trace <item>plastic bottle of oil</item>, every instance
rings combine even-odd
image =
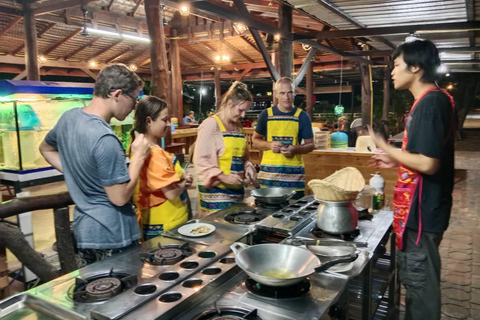
[[[383,177],[381,176],[380,172],[376,172],[376,173],[372,175],[372,177],[369,182],[370,186],[371,186],[375,189],[372,202],[372,206],[373,212],[376,212],[383,208],[385,201],[384,189],[385,187],[385,181]]]

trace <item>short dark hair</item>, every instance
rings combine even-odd
[[[122,64],[113,64],[105,67],[101,70],[97,79],[95,83],[94,92],[94,96],[100,97],[104,99],[108,98],[112,91],[120,89],[124,92],[131,94],[136,90],[143,87],[144,83],[137,74],[132,71],[128,69],[128,67]]]
[[[438,50],[433,42],[429,40],[416,40],[411,42],[407,42],[397,47],[392,56],[392,61],[402,55],[404,60],[408,67],[420,67],[424,72],[421,78],[422,82],[433,83],[438,77],[438,69],[441,63]]]

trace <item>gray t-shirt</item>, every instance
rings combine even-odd
[[[103,187],[128,182],[130,178],[126,164],[124,150],[120,141],[106,122],[98,116],[85,113],[81,108],[75,108],[64,113],[54,128],[47,134],[45,141],[59,151],[65,180],[70,194],[76,205],[74,213],[74,233],[78,248],[85,249],[112,249],[121,248],[129,245],[140,238],[140,232],[134,211],[130,202],[121,207],[115,205],[110,202]]]

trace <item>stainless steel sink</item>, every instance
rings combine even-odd
[[[0,303],[0,318],[3,320],[20,320],[24,319],[53,320],[84,320],[84,318],[72,312],[67,309],[27,293],[22,293],[11,297],[1,302]]]

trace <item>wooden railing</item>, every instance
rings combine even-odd
[[[247,141],[247,149],[249,150],[251,161],[254,165],[260,165],[263,153],[261,150],[256,149],[253,145],[253,140],[254,128],[243,128],[243,132]]]

